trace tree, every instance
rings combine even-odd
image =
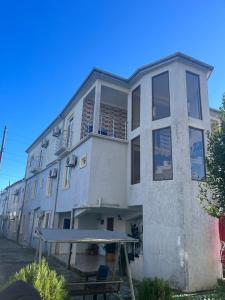
[[[211,133],[208,133],[207,153],[206,162],[207,172],[205,181],[200,184],[200,189],[199,198],[200,202],[205,211],[210,215],[218,218],[223,215],[225,215],[225,92],[222,98],[222,106],[220,107],[221,123],[220,125],[213,129]]]

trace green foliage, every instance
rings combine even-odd
[[[168,283],[161,279],[157,278],[153,279],[145,278],[147,279],[143,279],[143,281],[138,284],[137,283],[138,300],[171,300],[172,298],[172,291],[169,286]]]
[[[63,276],[58,276],[56,272],[50,269],[45,259],[41,259],[43,260],[39,263],[33,263],[28,265],[23,268],[13,276],[10,278],[6,285],[7,286],[14,282],[18,280],[22,280],[30,284],[37,289],[40,294],[42,300],[63,300],[68,299],[68,294],[65,288],[65,282]]]
[[[202,206],[207,213],[212,216],[217,218],[224,214],[225,214],[225,93],[222,99],[222,105],[220,109],[221,117],[221,125],[210,133],[208,133],[207,156],[206,161],[207,173],[205,182],[200,184],[200,188],[199,199]]]
[[[218,279],[218,284],[216,290],[215,299],[225,300],[225,283],[224,279]]]

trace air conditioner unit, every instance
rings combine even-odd
[[[72,156],[67,158],[66,162],[66,166],[69,167],[75,167],[77,163],[77,156],[73,155]]]
[[[44,140],[43,138],[41,147],[43,148],[47,148],[49,144],[49,140],[45,139]]]
[[[44,211],[40,210],[38,213],[38,218],[40,219],[44,217],[45,213]]]
[[[61,133],[61,128],[60,128],[57,126],[53,129],[52,136],[57,137],[59,137]]]
[[[57,172],[58,172],[57,168],[54,168],[52,171],[51,169],[49,173],[51,172],[51,175],[49,174],[49,177],[54,178],[58,177],[57,176]]]
[[[14,190],[14,191],[12,195],[19,195],[20,190],[18,189]]]

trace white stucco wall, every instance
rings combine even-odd
[[[219,245],[218,232],[213,221],[202,210],[196,198],[198,193],[198,182],[191,180],[191,170],[189,146],[189,126],[206,130],[210,127],[207,91],[207,82],[206,73],[201,69],[179,63],[173,64],[150,73],[140,80],[141,88],[141,127],[129,133],[129,140],[140,134],[141,144],[141,183],[131,186],[128,179],[128,205],[143,204],[144,246],[144,276],[159,277],[169,280],[172,286],[178,288],[189,291],[212,288],[221,274],[221,267],[219,261]],[[171,125],[173,168],[173,180],[161,181],[153,181],[152,146],[152,130],[166,127]],[[170,100],[171,116],[160,120],[151,121],[152,111],[152,102],[151,77],[165,71],[169,71],[170,85]],[[186,89],[186,70],[191,71],[200,75],[200,83],[203,120],[188,119]],[[129,112],[131,106],[129,101]],[[130,158],[128,156],[128,165]]]

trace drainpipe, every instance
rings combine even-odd
[[[25,185],[24,190],[22,203],[20,217],[19,216],[19,221],[17,231],[16,238],[17,244],[19,241],[19,235],[22,221],[24,208],[25,201],[26,191],[27,185],[27,181],[25,178]]]
[[[52,219],[50,227],[51,228],[53,229],[55,225],[55,218],[57,205],[58,199],[59,185],[61,169],[61,159],[59,159],[58,162],[58,174],[57,179],[56,192],[54,205],[52,213],[52,218],[50,219]],[[50,245],[48,249],[48,255],[52,253],[55,248],[55,245],[57,244],[50,243]],[[53,246],[54,244],[54,248]]]

